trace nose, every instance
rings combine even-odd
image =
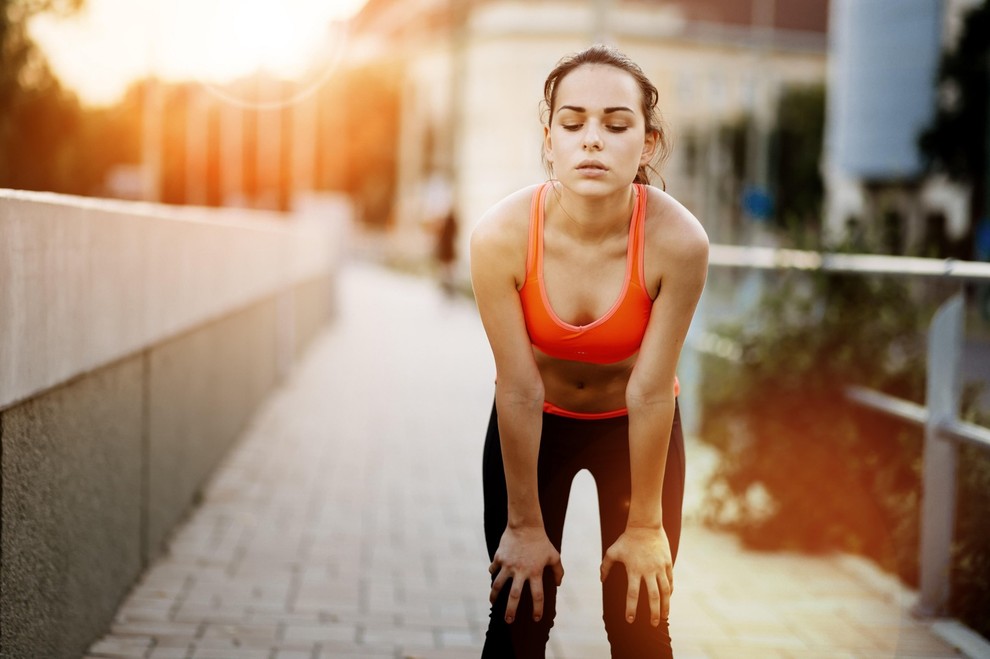
[[[588,122],[584,135],[583,146],[586,149],[596,149],[600,150],[603,146],[599,126],[594,122]]]

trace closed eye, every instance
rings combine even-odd
[[[563,124],[562,127],[565,130],[573,132],[579,130],[582,126],[582,124]]]

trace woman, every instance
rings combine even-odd
[[[698,221],[667,193],[648,185],[647,171],[668,147],[657,116],[657,91],[637,65],[611,47],[596,46],[561,60],[545,82],[544,156],[552,179],[514,193],[489,210],[471,235],[472,282],[497,369],[495,399],[484,454],[485,527],[490,559],[492,612],[483,657],[543,657],[555,611],[555,594],[563,576],[559,552],[567,500],[573,475],[582,468],[590,469],[598,487],[603,555],[601,567],[604,619],[613,657],[671,657],[667,621],[680,523],[684,461],[677,405],[676,363],[707,275],[708,238]]]

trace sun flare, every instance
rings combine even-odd
[[[81,14],[67,18],[43,14],[32,20],[31,30],[59,77],[89,102],[105,103],[117,98],[129,82],[150,74],[168,80],[198,80],[208,83],[222,83],[262,70],[287,78],[311,75],[314,69],[323,68],[339,49],[333,41],[342,38],[339,22],[354,14],[366,0],[237,0],[88,0]]]

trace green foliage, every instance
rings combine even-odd
[[[858,384],[916,402],[924,401],[925,330],[931,315],[904,281],[888,278],[789,272],[780,277],[745,324],[725,325],[718,332],[736,343],[742,358],[737,364],[712,355],[703,359],[702,440],[719,448],[723,458],[709,485],[709,522],[734,531],[751,547],[813,551],[843,550],[866,555],[910,585],[917,585],[918,568],[920,484],[923,430],[848,402],[843,391],[847,385]],[[973,628],[990,638],[990,536],[986,533],[990,496],[990,453],[962,449],[951,610]],[[963,401],[964,413],[974,407],[976,388],[968,386]],[[973,419],[985,426],[989,419]]]
[[[978,180],[986,165],[986,134],[988,122],[988,85],[990,81],[990,4],[984,2],[966,15],[960,37],[955,49],[943,55],[938,74],[940,93],[939,105],[932,125],[921,134],[919,143],[923,153],[929,158],[934,169],[945,171],[953,178],[965,180]]]
[[[990,215],[985,187],[988,167],[988,147],[990,124],[990,84],[990,2],[985,1],[966,15],[956,48],[943,54],[938,74],[939,102],[933,122],[919,135],[919,148],[929,162],[929,169],[934,172],[944,172],[951,178],[973,184],[972,218]]]
[[[917,545],[916,510],[919,481],[920,432],[847,403],[843,387],[856,383],[917,400],[923,387],[917,316],[905,286],[891,279],[790,273],[764,298],[755,322],[748,327],[727,327],[721,332],[741,345],[743,358],[737,365],[706,356],[702,439],[718,447],[724,455],[712,487],[712,521],[736,530],[749,545],[819,551],[839,549],[869,554],[884,566],[909,576],[915,573],[913,552]]]
[[[781,90],[776,109],[776,121],[768,136],[771,154],[770,181],[774,198],[774,224],[781,228],[787,228],[796,234],[817,234],[824,195],[824,186],[819,167],[822,152],[825,117],[825,89],[822,84],[786,86]],[[747,174],[747,148],[753,120],[752,115],[739,116],[719,126],[720,140],[728,151],[733,177],[739,183],[734,187],[740,190]]]
[[[775,174],[776,220],[778,225],[796,230],[812,228],[817,230],[824,194],[824,186],[820,171],[825,119],[825,88],[821,85],[787,87],[779,98],[777,113],[777,123],[771,137],[772,151],[775,155]]]
[[[987,531],[990,506],[990,453],[971,446],[963,446],[960,451],[959,464],[963,466],[960,470],[957,494],[957,517],[950,605],[953,613],[982,635],[990,639],[990,618],[987,614],[990,609],[990,535]],[[990,426],[990,415],[985,414],[981,417],[974,415],[973,421],[985,427]]]
[[[109,145],[128,143],[119,133],[114,140],[106,140],[106,116],[84,111],[73,94],[64,88],[52,72],[43,54],[27,33],[27,21],[40,12],[70,14],[83,6],[83,0],[0,0],[0,187],[41,190],[86,194],[95,193],[111,163],[102,155]]]

